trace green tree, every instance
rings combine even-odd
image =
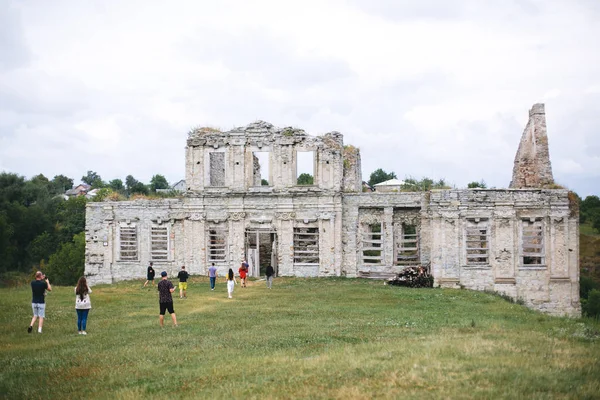
[[[592,195],[586,197],[580,204],[580,222],[584,223],[589,222],[596,230],[600,231],[600,199],[597,195]]]
[[[297,184],[300,185],[313,185],[314,179],[312,175],[307,173],[302,173],[298,176],[297,180]]]
[[[439,179],[437,182],[430,178],[425,177],[420,180],[412,177],[408,177],[404,179],[404,183],[401,187],[403,191],[409,191],[413,192],[422,191],[428,191],[434,189],[446,189],[450,187],[447,184],[444,179]]]
[[[582,299],[581,304],[582,302],[582,310],[584,314],[589,317],[596,318],[600,317],[600,290],[596,289],[592,289],[588,294],[587,299]]]
[[[471,182],[468,184],[468,188],[479,188],[486,189],[487,187],[486,181],[482,180],[478,182],[475,181]]]
[[[132,186],[132,187],[130,190],[130,194],[140,194],[147,195],[149,194],[149,190],[147,186],[140,182],[139,182]]]
[[[261,185],[264,186],[269,186],[269,182],[265,179],[261,179]]]
[[[120,179],[113,179],[108,183],[108,187],[114,191],[117,192],[123,192],[124,189],[124,185],[122,180]]]
[[[61,194],[65,192],[73,187],[73,179],[69,178],[64,175],[56,175],[51,182],[52,190],[51,189],[52,194]]]
[[[13,240],[14,228],[9,222],[6,216],[0,210],[0,272],[4,272],[15,268],[14,264],[17,250]]]
[[[150,185],[150,191],[154,193],[156,193],[157,188],[158,189],[168,189],[169,187],[168,181],[166,179],[163,175],[156,174],[151,178]]]
[[[368,183],[370,186],[374,186],[376,184],[387,181],[391,179],[397,179],[396,173],[392,172],[388,173],[383,170],[380,168],[371,173]]]
[[[85,232],[81,232],[73,236],[72,241],[66,243],[62,243],[57,251],[50,256],[46,269],[46,275],[50,278],[52,282],[58,285],[75,285],[77,281],[84,273],[85,255]]]
[[[24,189],[23,188],[24,194],[23,204],[28,206],[32,204],[39,204],[45,207],[50,199],[51,195],[52,186],[49,180],[42,173],[33,177],[29,180],[25,182]]]
[[[46,231],[44,232],[31,241],[27,247],[27,251],[29,256],[33,263],[40,263],[45,261],[47,262],[50,255],[56,251],[56,237],[52,235]]]
[[[59,205],[56,216],[56,229],[58,237],[58,242],[69,242],[73,236],[85,230],[85,209],[87,201],[84,195],[76,197],[70,198]]]
[[[23,203],[23,192],[25,185],[25,177],[12,173],[0,172],[0,203],[5,202],[14,202]]]
[[[86,175],[81,178],[82,182],[83,182],[89,185],[93,188],[97,188],[104,187],[105,185],[100,176],[94,171],[90,171],[88,170]]]

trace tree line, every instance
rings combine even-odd
[[[85,209],[88,199],[84,196],[70,197],[65,200],[65,192],[73,187],[73,179],[59,174],[50,180],[41,173],[29,179],[14,173],[0,172],[0,273],[5,278],[10,271],[20,273],[43,269],[53,282],[60,285],[70,285],[75,283],[79,276],[83,275],[85,246]],[[90,201],[100,201],[110,195],[115,199],[126,199],[132,196],[153,194],[158,189],[169,189],[169,184],[163,175],[154,175],[148,185],[138,181],[131,175],[126,176],[124,184],[119,178],[105,183],[95,171],[89,171],[80,180],[98,190],[98,195]]]

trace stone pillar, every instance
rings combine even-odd
[[[441,212],[436,222],[434,230],[437,231],[433,241],[432,246],[435,250],[436,274],[439,278],[436,282],[443,287],[458,287],[460,280],[459,254],[461,246],[459,232],[459,220],[457,212]]]
[[[239,266],[242,260],[246,258],[245,251],[245,218],[246,214],[243,212],[231,212],[229,215],[229,241],[230,261],[233,266]]]
[[[383,257],[382,266],[385,267],[394,266],[394,240],[393,217],[393,207],[385,207],[383,210],[382,229],[383,227],[383,240],[384,244],[383,251]]]
[[[512,180],[509,187],[512,188],[535,188],[546,187],[554,183],[551,165],[549,157],[548,140],[546,129],[545,107],[544,104],[534,104],[532,108],[529,112],[529,120],[522,136],[517,153],[515,157]]]
[[[342,230],[341,234],[342,238],[341,245],[342,257],[341,274],[351,277],[356,277],[358,274],[358,270],[359,260],[357,255],[358,249],[358,235],[359,207],[348,202],[344,204],[344,209],[342,214],[343,222]]]
[[[490,222],[491,233],[489,238],[491,247],[490,257],[489,261],[494,275],[494,290],[500,293],[503,293],[513,298],[517,298],[516,281],[516,271],[519,261],[518,248],[519,250],[518,235],[519,226],[512,204],[504,206],[498,206],[494,212],[493,218]]]
[[[277,218],[276,222],[278,237],[279,276],[294,276],[293,259],[293,229],[295,214],[292,212],[281,212],[276,214]]]

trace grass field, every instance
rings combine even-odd
[[[233,299],[227,299],[225,284],[219,281],[216,292],[209,291],[207,278],[194,277],[189,285],[188,300],[175,299],[175,308],[180,326],[175,329],[168,317],[162,330],[158,324],[158,301],[155,289],[142,289],[140,280],[94,287],[86,337],[77,334],[73,287],[57,287],[47,298],[47,317],[43,334],[25,332],[31,317],[30,288],[0,289],[0,397],[13,399],[136,398],[404,398],[585,399],[600,398],[600,322],[588,319],[571,319],[546,316],[491,294],[464,290],[412,289],[386,286],[380,281],[334,278],[303,279],[277,278],[271,291],[264,288],[264,281],[250,282],[247,289],[236,288]]]

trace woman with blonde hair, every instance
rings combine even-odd
[[[92,291],[87,284],[86,278],[83,275],[78,281],[77,285],[75,289],[76,299],[75,307],[76,309],[78,320],[77,318],[78,333],[81,335],[87,335],[86,331],[87,319],[89,311],[91,308],[91,303],[89,295]]]

